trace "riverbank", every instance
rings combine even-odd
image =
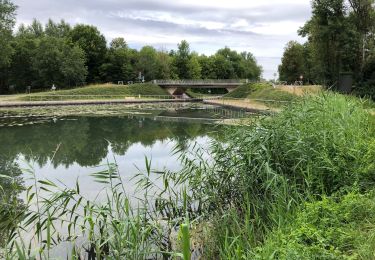
[[[118,99],[110,99],[94,100],[96,99],[90,100],[78,100],[56,101],[0,101],[0,107],[26,107],[55,106],[88,105],[123,104],[135,104],[158,103],[175,103],[196,102],[200,102],[203,100],[199,99],[155,99],[151,98],[143,99],[142,98],[138,99],[134,97],[128,97],[130,98]]]
[[[221,98],[219,99],[209,99],[202,101],[206,104],[216,105],[232,109],[236,109],[243,110],[250,112],[259,113],[269,113],[280,112],[281,110],[280,108],[272,107],[273,106],[268,106],[264,103],[261,102],[248,99],[237,99]]]
[[[130,259],[143,259],[148,256],[167,257],[179,255],[182,243],[199,250],[203,259],[344,259],[352,257],[366,259],[375,252],[373,240],[368,238],[375,230],[375,222],[373,196],[375,132],[368,113],[359,99],[328,92],[323,95],[305,97],[299,101],[291,103],[273,116],[242,127],[228,127],[220,139],[204,144],[188,144],[184,138],[175,138],[177,145],[173,150],[174,154],[178,151],[182,169],[155,171],[149,159],[145,158],[143,170],[132,178],[137,182],[137,189],[148,195],[139,200],[139,207],[131,208],[123,180],[116,164],[107,164],[108,169],[89,175],[96,182],[107,185],[109,195],[105,204],[83,195],[85,188],[78,182],[69,187],[47,180],[36,180],[37,185],[30,184],[30,193],[24,201],[28,203],[44,192],[39,205],[43,212],[13,216],[24,220],[15,228],[14,221],[8,225],[11,230],[31,230],[36,226],[42,227],[35,231],[35,238],[44,237],[35,243],[39,246],[31,251],[46,255],[60,243],[51,243],[64,235],[56,227],[71,226],[65,233],[74,234],[66,239],[77,246],[77,252],[83,251],[75,235],[87,238],[86,248],[107,257],[120,258],[125,255]],[[127,138],[121,145],[117,145],[114,138],[95,138],[91,135],[85,138],[82,133],[112,133],[123,124],[117,138],[121,138],[126,131],[130,139],[151,121],[133,119],[133,129],[129,131],[129,125],[121,118],[109,126],[106,120],[86,126],[78,121],[73,121],[75,127],[62,127],[63,120],[51,123],[55,128],[50,137],[52,143],[44,153],[66,162],[65,156],[59,158],[59,153],[66,151],[60,140],[54,140],[68,133],[80,133],[80,139],[72,137],[69,145],[76,150],[99,145],[105,150],[109,143],[118,151],[130,147]],[[35,148],[45,141],[45,136],[36,131],[38,138],[35,142]],[[195,125],[188,130],[183,125],[181,131],[194,134],[199,132]],[[17,243],[17,233],[10,234],[8,244]],[[177,234],[177,239],[170,236],[179,226],[186,229]],[[19,252],[9,247],[9,254],[17,258]],[[158,114],[163,120],[172,113]],[[95,126],[102,126],[103,130],[93,130]],[[22,148],[25,142],[16,138]],[[164,129],[157,133],[163,135],[168,131]],[[3,223],[11,218],[5,215]],[[27,250],[26,246],[18,244],[20,248]],[[189,245],[190,240],[199,243]],[[83,146],[82,141],[91,143]],[[87,159],[93,157],[90,151]],[[154,142],[147,140],[147,145]]]

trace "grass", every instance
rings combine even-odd
[[[320,86],[303,86],[299,87],[293,86],[278,86],[275,88],[269,83],[251,83],[249,84],[245,84],[241,86],[232,92],[229,93],[224,96],[226,98],[247,99],[256,100],[257,102],[261,102],[269,106],[274,107],[279,107],[284,105],[284,102],[293,102],[299,100],[303,96],[309,94],[316,94],[322,91]]]
[[[279,114],[269,119],[265,119],[254,125],[227,132],[225,144],[214,143],[208,157],[203,151],[196,151],[195,156],[189,155],[182,158],[186,166],[182,173],[168,175],[168,180],[189,186],[192,193],[191,199],[200,210],[198,216],[209,216],[206,228],[205,259],[251,259],[258,253],[253,250],[268,239],[270,232],[292,223],[301,205],[306,202],[317,203],[325,197],[333,196],[339,192],[352,192],[365,193],[373,187],[375,180],[374,154],[375,150],[375,128],[370,123],[369,114],[364,110],[360,101],[354,98],[331,93],[326,93],[315,97],[305,97],[301,101],[289,106]],[[367,231],[357,235],[365,239]]]
[[[20,235],[21,230],[33,230],[38,246],[31,252],[41,258],[49,255],[49,250],[61,241],[62,237],[56,226],[67,226],[68,235],[63,238],[76,245],[77,234],[83,236],[90,251],[102,258],[115,258],[143,259],[149,257],[191,257],[188,248],[197,249],[189,240],[198,240],[204,259],[373,259],[375,250],[373,233],[375,225],[375,209],[373,188],[375,183],[375,125],[371,123],[370,115],[363,107],[363,103],[355,98],[327,92],[316,96],[303,96],[276,115],[264,118],[253,124],[234,128],[227,128],[224,139],[212,142],[209,150],[195,146],[188,150],[182,147],[175,147],[184,166],[181,171],[152,172],[150,162],[146,159],[146,172],[135,176],[138,188],[144,190],[144,196],[135,209],[130,206],[115,165],[109,165],[108,170],[92,174],[95,180],[108,185],[107,201],[101,204],[80,195],[79,183],[73,188],[61,187],[47,180],[36,180],[27,190],[26,202],[29,208],[20,214],[21,224],[9,235],[6,253],[6,259],[18,258],[25,259],[31,256],[27,241],[23,242]],[[179,229],[180,248],[171,246],[173,238],[172,231]],[[37,210],[32,211],[30,205],[38,197]],[[163,187],[154,185],[154,178],[160,178]],[[190,229],[202,230],[199,239]],[[46,191],[50,196],[40,196],[41,191]],[[77,246],[72,255],[79,251]],[[263,91],[263,87],[253,92]]]
[[[36,100],[40,100],[40,96],[45,100],[65,100],[90,99],[120,99],[129,96],[138,97],[139,95],[144,96],[170,96],[167,91],[156,85],[146,83],[146,84],[118,85],[112,85],[108,84],[102,85],[91,85],[83,87],[73,89],[52,91],[48,92],[33,93],[29,95],[16,95],[8,97],[14,100],[25,101]],[[87,97],[81,97],[83,96],[89,96]]]
[[[344,195],[339,194],[331,197],[323,197],[320,201],[309,202],[293,216],[294,220],[285,226],[275,230],[269,234],[264,244],[256,249],[252,258],[257,259],[338,259],[375,259],[375,195],[374,190],[362,195],[354,191]]]
[[[267,83],[253,83],[249,84],[245,84],[239,87],[233,91],[225,95],[224,97],[229,98],[241,98],[262,99],[268,100],[287,101],[292,101],[296,99],[296,95],[277,89],[273,88],[271,84]]]

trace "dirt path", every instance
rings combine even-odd
[[[270,107],[262,103],[247,99],[212,99],[210,100],[204,100],[204,103],[209,104],[218,105],[231,108],[244,109],[253,112],[278,112],[281,110],[277,108]]]

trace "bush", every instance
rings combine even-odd
[[[359,84],[359,86],[358,86],[353,89],[353,93],[358,96],[361,97],[368,97],[375,101],[375,80],[369,80],[369,81]]]
[[[270,229],[281,226],[288,222],[294,209],[306,201],[315,201],[340,191],[350,192],[354,189],[365,190],[375,184],[373,165],[373,146],[375,130],[374,125],[370,124],[369,115],[362,107],[361,102],[354,98],[332,93],[327,93],[316,96],[305,97],[302,101],[291,105],[282,112],[272,118],[265,118],[256,124],[228,131],[226,141],[213,143],[210,155],[204,155],[204,151],[196,151],[192,159],[190,154],[182,157],[185,167],[181,173],[168,175],[164,178],[181,185],[188,184],[191,191],[191,199],[198,208],[200,216],[211,216],[207,247],[209,256],[225,259],[239,257],[261,242]]]
[[[375,193],[371,192],[365,195],[361,195],[354,192],[343,196],[326,197],[319,201],[307,203],[303,209],[296,214],[294,220],[287,226],[269,234],[268,238],[264,244],[256,249],[252,258],[259,259],[365,259],[374,259],[375,255]]]

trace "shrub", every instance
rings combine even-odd
[[[332,93],[327,93],[317,96],[305,97],[302,101],[291,105],[282,112],[272,118],[266,118],[253,125],[227,131],[227,137],[224,142],[213,142],[210,154],[198,149],[193,155],[185,154],[181,159],[186,164],[182,172],[168,174],[163,178],[178,185],[188,185],[191,192],[190,197],[192,212],[197,211],[200,216],[210,216],[212,226],[207,243],[212,245],[213,251],[207,253],[210,257],[235,258],[249,250],[263,240],[269,230],[287,223],[294,209],[306,201],[313,201],[340,191],[350,191],[354,189],[364,190],[374,185],[373,156],[373,141],[375,130],[369,119],[369,115],[362,107],[361,102],[354,98]]]
[[[251,258],[256,259],[366,259],[373,259],[375,256],[375,193],[371,192],[365,195],[361,195],[355,192],[342,196],[338,195],[329,198],[325,197],[320,201],[316,201],[311,203],[307,203],[303,209],[297,212],[293,220],[287,226],[269,234],[266,242],[255,250]]]

